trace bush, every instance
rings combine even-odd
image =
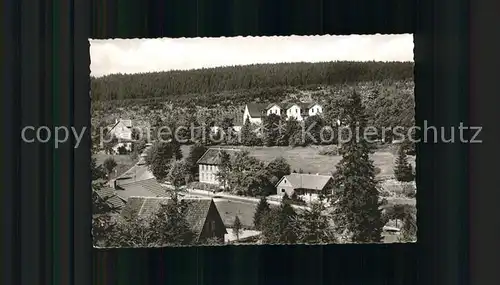
[[[195,189],[209,191],[215,192],[220,190],[220,188],[216,185],[206,183],[198,182],[193,182],[189,184],[188,187]]]
[[[128,154],[128,152],[127,148],[123,145],[119,147],[118,148],[118,154],[123,155]]]
[[[406,184],[402,184],[402,194],[405,196],[409,198],[415,198],[416,196],[416,190],[415,186],[411,183],[404,183]]]

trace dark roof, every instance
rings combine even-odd
[[[315,102],[304,103],[302,102],[297,103],[291,102],[293,103],[287,103],[284,108],[286,110],[295,105],[298,105],[301,109],[302,110],[306,111],[310,108],[319,103]]]
[[[134,196],[157,197],[167,197],[167,187],[161,185],[154,177],[149,179],[143,180],[127,183],[122,184],[118,182],[118,189],[115,190],[116,194],[124,199],[128,199],[130,197]]]
[[[264,114],[264,112],[269,104],[255,103],[248,103],[247,105],[248,111],[250,116],[255,118],[260,117]]]
[[[110,187],[103,187],[95,192],[100,198],[104,200],[112,206],[113,208],[120,209],[125,205],[125,201],[121,198],[117,196],[114,189]]]
[[[292,185],[296,189],[303,189],[322,190],[330,180],[333,176],[322,175],[310,174],[292,173],[289,175],[283,176],[276,185],[277,187],[285,177]]]
[[[160,209],[161,205],[166,205],[167,203],[171,203],[171,198],[167,197],[130,197],[127,203],[120,214],[127,218],[133,218],[137,217],[146,218],[150,217],[156,213]],[[202,231],[213,200],[209,198],[183,198],[179,201],[183,201],[187,202],[187,207],[186,220],[194,232],[199,235]]]
[[[276,103],[271,103],[267,105],[265,109],[266,110],[267,110],[273,107],[274,106],[278,106],[276,107],[282,108],[280,104]]]
[[[108,129],[106,133],[105,133],[106,135],[112,131],[114,129],[115,129],[118,124],[123,123],[125,127],[130,128],[132,127],[132,120],[118,120],[110,127],[108,127]]]
[[[197,164],[203,164],[216,165],[220,164],[220,156],[223,150],[224,151],[226,152],[231,156],[235,155],[235,153],[240,151],[239,149],[219,148],[209,148],[197,162]]]

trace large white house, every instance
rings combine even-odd
[[[199,182],[217,185],[221,184],[220,183],[217,178],[217,175],[219,171],[219,166],[221,163],[221,156],[223,152],[225,152],[232,156],[237,152],[241,150],[237,149],[221,148],[209,148],[197,162],[199,166]]]
[[[289,103],[284,105],[273,103],[269,104],[251,103],[247,104],[244,111],[243,118],[243,122],[246,122],[247,118],[252,124],[261,124],[263,116],[268,116],[274,114],[281,116],[286,116],[286,119],[293,118],[299,121],[305,120],[309,116],[320,115],[323,111],[323,107],[319,103],[314,102],[310,103]]]

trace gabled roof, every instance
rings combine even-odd
[[[133,196],[154,197],[168,197],[167,191],[168,189],[157,182],[156,178],[152,178],[143,180],[121,184],[118,182],[118,186],[114,193],[126,200]]]
[[[111,128],[110,127],[108,133],[112,131],[114,129],[120,124],[123,124],[125,127],[130,128],[132,127],[132,120],[119,120],[114,124],[113,124]]]
[[[137,197],[130,197],[127,203],[121,213],[122,216],[128,218],[137,218],[135,217],[148,218],[155,214],[160,210],[161,206],[172,202],[172,199],[168,197]],[[179,201],[187,203],[186,221],[194,232],[199,236],[202,231],[211,206],[215,206],[211,198],[183,198]]]
[[[319,103],[315,102],[309,102],[307,103],[301,102],[297,103],[290,103],[286,104],[285,109],[286,110],[287,110],[293,106],[295,105],[299,106],[301,110],[307,110],[315,105],[320,105]]]
[[[276,185],[277,187],[282,181],[285,177],[292,185],[296,189],[301,189],[322,190],[326,186],[330,179],[332,179],[332,176],[322,175],[311,174],[291,173],[290,175],[286,175],[281,178]]]
[[[261,117],[262,116],[264,111],[267,110],[267,106],[270,104],[254,103],[249,103],[245,106],[247,106],[250,117],[257,118]]]
[[[201,164],[218,165],[220,164],[220,157],[223,151],[227,152],[231,157],[235,155],[236,153],[240,151],[240,149],[220,148],[209,148],[197,162],[197,164]]]
[[[266,110],[268,110],[273,107],[276,106],[281,109],[282,108],[280,104],[276,103],[271,103],[267,105],[265,109]]]
[[[117,195],[116,194],[114,189],[110,187],[104,187],[94,192],[102,199],[108,203],[114,208],[118,210],[122,208],[125,204],[125,200],[121,198]]]

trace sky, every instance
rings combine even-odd
[[[385,35],[376,35],[317,36],[259,37],[184,38],[128,39],[90,40],[91,70],[91,76],[98,77],[110,74],[119,73],[127,74],[174,70],[184,70],[234,65],[241,65],[263,63],[298,62],[319,62],[343,60],[350,61],[413,61],[413,34]]]

